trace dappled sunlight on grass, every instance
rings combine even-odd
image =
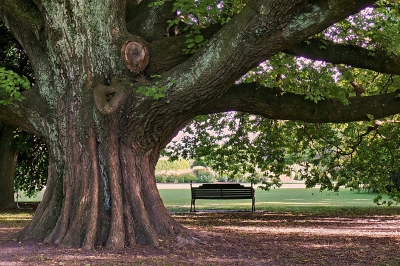
[[[268,204],[266,203],[257,203],[259,204],[257,206],[261,209],[277,206],[276,207],[282,206],[280,207],[287,206],[318,206],[335,207],[342,206],[342,207],[344,206],[339,203],[329,202],[323,201],[319,201],[321,202],[268,202]]]
[[[20,214],[16,213],[12,214],[8,214],[0,213],[0,221],[28,221],[32,219],[32,214]]]
[[[0,236],[0,241],[3,237],[1,235],[3,234],[12,233],[10,232],[15,233],[19,230],[26,226],[32,218],[33,217],[32,213],[22,212],[8,212],[4,213],[0,211],[0,228],[1,232]]]
[[[299,208],[303,211],[308,208],[314,212],[316,208],[333,207],[341,208],[366,207],[378,207],[373,201],[377,194],[366,192],[354,192],[347,189],[341,189],[339,192],[325,191],[320,192],[318,188],[307,189],[303,188],[280,188],[268,191],[264,191],[260,189],[256,189],[256,211],[295,211]],[[172,212],[187,212],[190,208],[190,189],[159,189],[161,196],[168,210]],[[251,210],[251,204],[250,200],[196,200],[196,209],[200,211],[211,210],[230,210],[247,211]]]

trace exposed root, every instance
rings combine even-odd
[[[195,233],[190,231],[187,231],[183,233],[179,233],[176,237],[176,241],[173,245],[178,247],[190,245],[207,245],[208,242],[205,240],[210,238],[210,236],[204,233],[198,233],[200,232]]]

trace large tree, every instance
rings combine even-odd
[[[374,6],[375,1],[355,0],[326,1],[282,0],[218,1],[162,1],[14,0],[0,0],[0,14],[8,27],[26,51],[32,63],[36,79],[35,87],[23,94],[25,100],[0,107],[0,120],[14,125],[45,140],[49,151],[49,167],[46,193],[31,222],[20,234],[20,239],[36,239],[65,246],[92,248],[98,246],[117,248],[139,244],[157,245],[163,236],[190,237],[189,231],[177,223],[166,210],[156,188],[154,171],[160,152],[181,128],[198,115],[234,110],[280,119],[295,119],[313,122],[342,122],[368,119],[368,114],[378,118],[400,113],[399,101],[395,92],[365,97],[350,98],[348,106],[338,99],[327,99],[316,103],[289,92],[285,93],[258,83],[236,84],[237,80],[264,61],[282,51],[294,54],[318,54],[318,58],[369,68],[388,73],[399,69],[376,63],[384,60],[398,64],[398,57],[389,53],[368,54],[367,47],[340,45],[327,40],[330,49],[321,52],[311,39],[306,47],[303,42],[335,23],[366,8]],[[213,20],[219,20],[220,24],[211,24]]]

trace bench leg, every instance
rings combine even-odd
[[[196,212],[195,205],[195,199],[192,199],[191,202],[190,212]],[[193,206],[193,211],[192,209]]]

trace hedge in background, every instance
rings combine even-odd
[[[156,167],[156,171],[171,171],[186,170],[190,169],[190,165],[189,161],[185,160],[181,160],[171,161],[164,159],[160,159],[157,164]]]

